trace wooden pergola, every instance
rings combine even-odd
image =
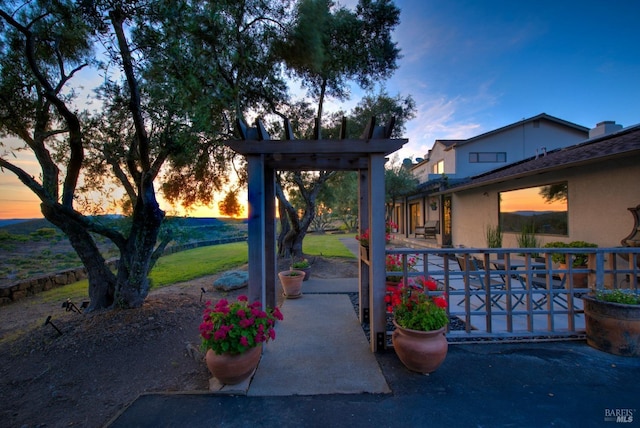
[[[372,117],[360,139],[345,139],[345,119],[342,124],[341,139],[335,140],[318,139],[312,140],[298,140],[294,138],[289,122],[285,119],[285,140],[271,140],[262,123],[256,120],[256,127],[247,127],[242,121],[238,120],[238,128],[243,139],[225,143],[234,151],[245,156],[248,163],[248,201],[249,299],[260,300],[265,306],[276,306],[276,291],[277,271],[275,171],[307,171],[330,170],[359,171],[359,230],[370,229],[369,262],[359,258],[359,315],[361,322],[369,322],[371,335],[371,350],[375,352],[385,348],[386,319],[384,298],[385,292],[385,176],[384,167],[387,155],[401,148],[408,140],[390,138],[394,120],[384,126],[376,126]]]

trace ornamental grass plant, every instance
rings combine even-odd
[[[278,307],[264,311],[260,302],[256,301],[250,304],[246,295],[240,295],[234,303],[222,298],[214,305],[208,300],[203,315],[203,321],[200,325],[201,349],[205,351],[210,349],[219,355],[226,353],[237,355],[270,340],[275,340],[276,334],[274,328],[276,320],[282,320],[283,317]]]

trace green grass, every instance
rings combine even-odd
[[[248,262],[248,247],[246,242],[240,242],[215,246],[203,247],[173,254],[159,259],[150,276],[154,287],[160,287],[208,275],[214,274],[231,269]]]
[[[307,255],[314,255],[326,257],[338,257],[355,258],[355,255],[339,240],[344,238],[349,239],[354,239],[355,234],[339,234],[341,235],[325,234],[319,235],[311,234],[306,236],[303,242],[303,253]]]
[[[248,247],[246,241],[215,246],[202,247],[173,254],[160,258],[150,274],[153,289],[221,272],[235,268],[248,262]],[[314,255],[326,257],[339,257],[356,258],[339,240],[343,238],[354,239],[354,234],[338,235],[313,235],[306,236],[303,245],[303,250],[306,255]],[[88,280],[81,281],[41,293],[40,297],[45,301],[61,301],[69,298],[75,302],[88,299]]]

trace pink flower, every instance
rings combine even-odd
[[[247,328],[253,325],[254,323],[254,319],[252,318],[244,318],[246,319],[241,319],[239,322],[240,327],[245,328]]]
[[[283,316],[278,308],[263,310],[259,300],[249,304],[247,296],[241,296],[232,302],[222,298],[211,307],[211,302],[207,302],[199,328],[202,344],[202,349],[211,349],[219,354],[226,352],[233,354],[243,353],[249,347],[262,342],[266,342],[276,337],[273,330],[276,320],[282,320]]]
[[[268,332],[270,339],[273,340],[276,338],[276,334],[274,329],[272,328],[270,328]]]

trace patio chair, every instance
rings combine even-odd
[[[473,257],[468,257],[468,270],[465,256],[455,256],[460,269],[463,273],[469,272],[463,276],[466,290],[468,284],[469,289],[480,290],[485,290],[485,283],[486,273],[483,262]],[[505,290],[505,282],[489,277],[489,284],[491,296],[491,305],[496,307],[501,310],[505,310],[499,302],[504,293],[498,292],[494,294],[494,290]],[[473,294],[481,301],[481,305],[475,310],[481,310],[486,304],[485,294]],[[459,305],[466,301],[466,296],[456,304]]]
[[[531,280],[531,284],[534,289],[538,289],[547,290],[548,288],[546,276],[532,276]],[[552,293],[553,302],[566,310],[568,305],[567,298],[564,294],[558,294]],[[565,274],[561,279],[551,278],[550,282],[552,289],[564,289],[567,276]],[[547,303],[548,295],[545,294],[534,302],[535,309],[542,308]]]

